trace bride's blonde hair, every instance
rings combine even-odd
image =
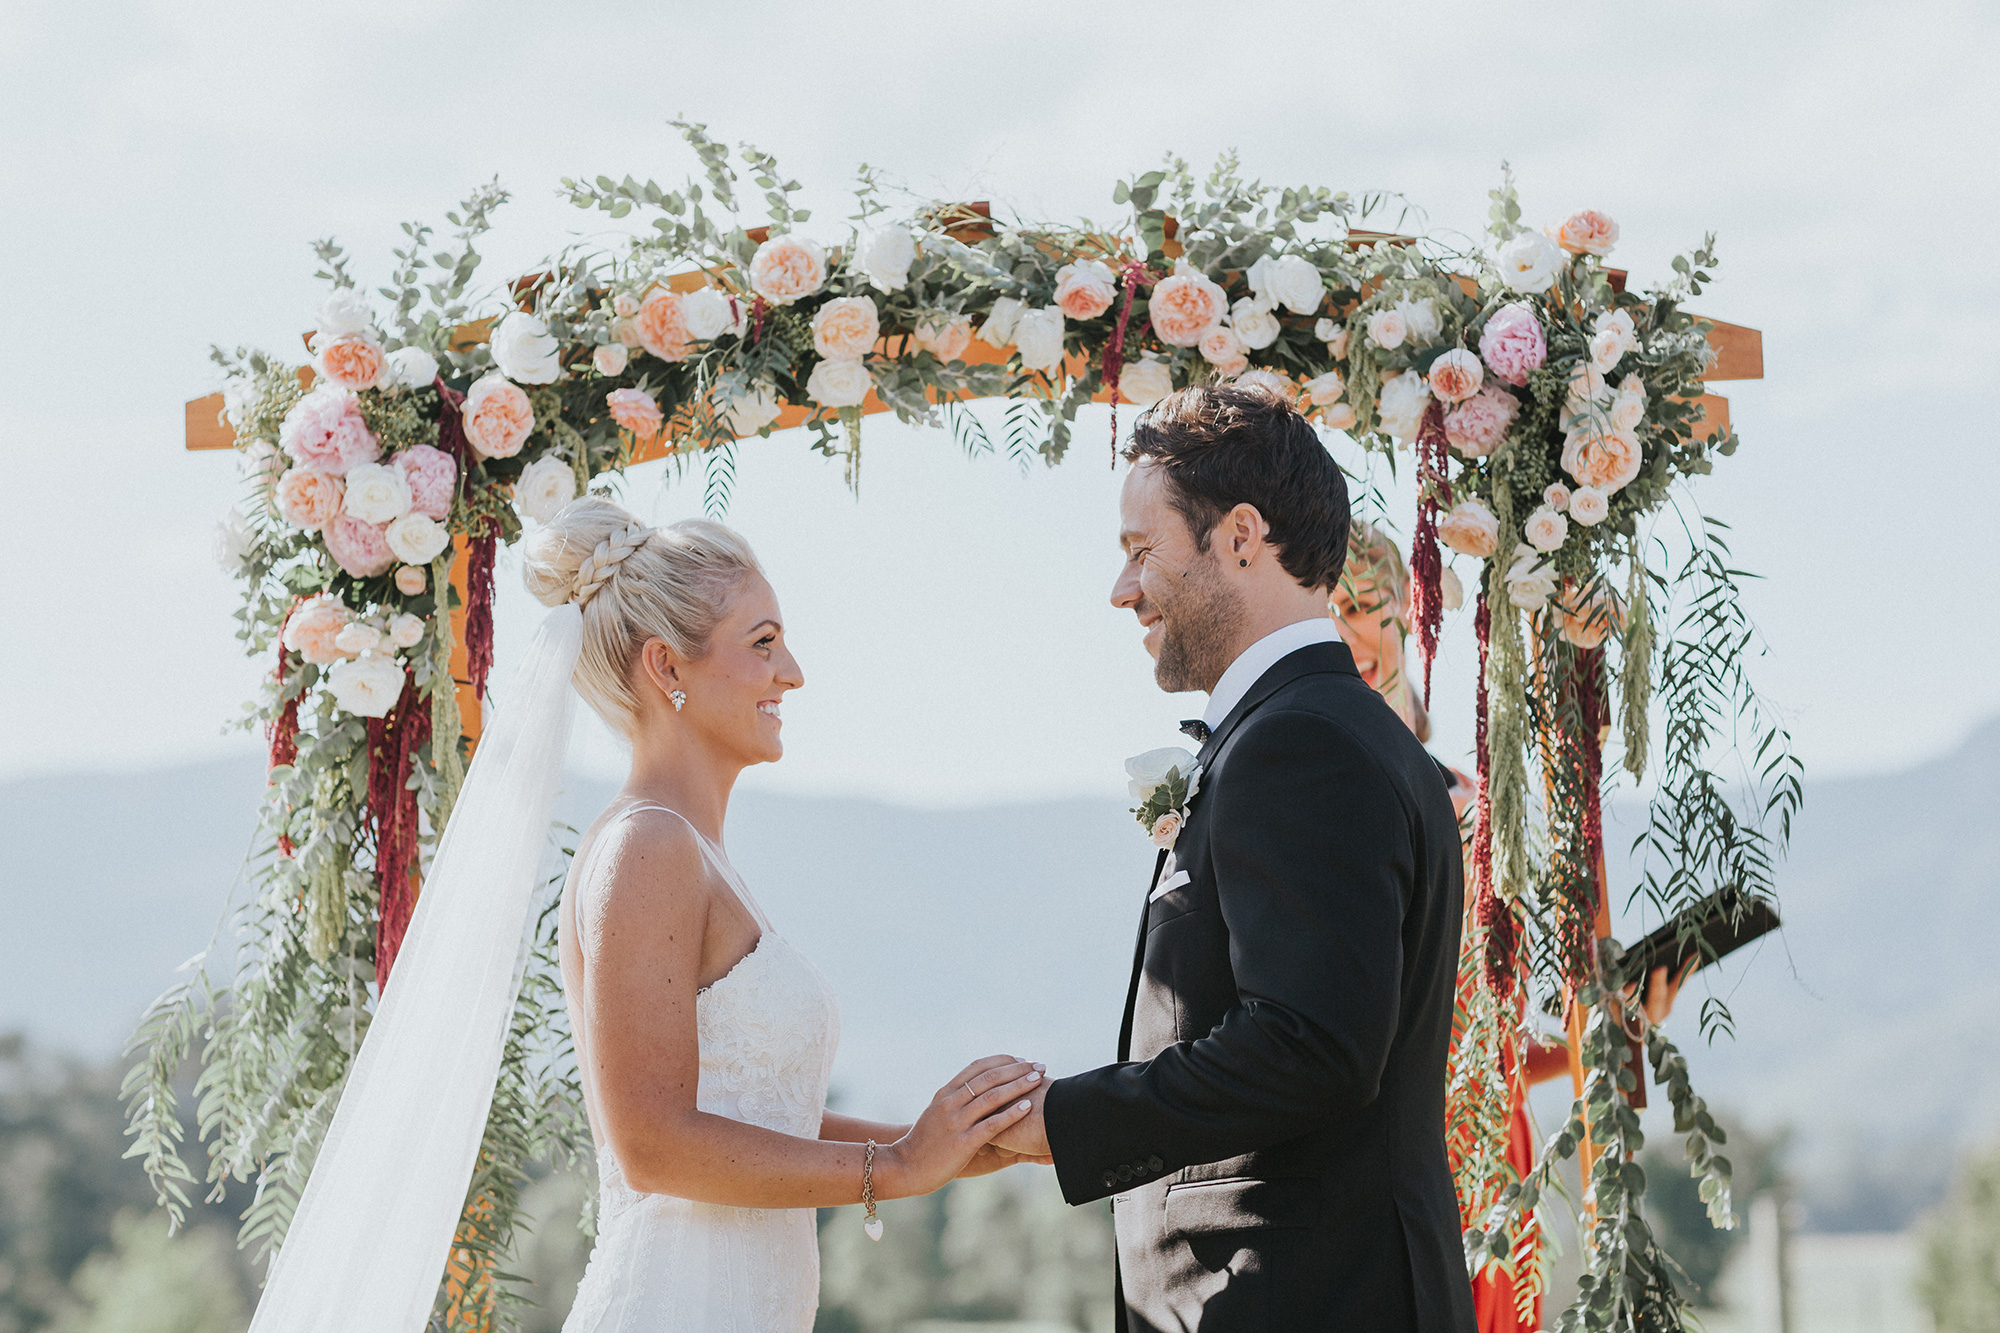
[[[631,681],[637,651],[651,638],[662,638],[685,661],[701,659],[731,598],[749,575],[762,572],[752,549],[741,535],[713,521],[689,520],[658,529],[647,526],[611,499],[587,494],[568,505],[524,540],[525,583],[543,605],[581,604],[583,622],[582,646],[574,677],[576,689],[613,728],[630,738],[637,724],[639,701]]]

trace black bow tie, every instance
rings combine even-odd
[[[1211,729],[1202,719],[1192,719],[1181,722],[1179,729],[1198,744],[1205,744],[1211,736]]]

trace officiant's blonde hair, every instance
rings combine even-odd
[[[586,495],[572,502],[524,540],[524,576],[529,591],[545,605],[558,606],[574,600],[582,605],[583,638],[574,680],[577,690],[612,727],[629,738],[637,725],[640,704],[631,679],[634,661],[646,641],[658,637],[686,662],[705,656],[713,632],[747,575],[763,572],[747,540],[727,527],[705,520],[687,520],[661,528],[648,528],[620,505],[600,495]]]

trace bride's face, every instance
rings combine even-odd
[[[707,653],[697,661],[677,664],[676,671],[688,700],[671,722],[699,731],[714,749],[740,759],[745,764],[777,761],[783,754],[781,704],[784,694],[803,685],[803,672],[786,645],[777,598],[766,579],[754,573],[747,577],[712,634]]]

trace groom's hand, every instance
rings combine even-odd
[[[1051,1080],[1045,1077],[1029,1095],[1031,1110],[991,1141],[991,1146],[999,1151],[1047,1164],[1053,1161],[1047,1137],[1044,1116],[1044,1105]]]

